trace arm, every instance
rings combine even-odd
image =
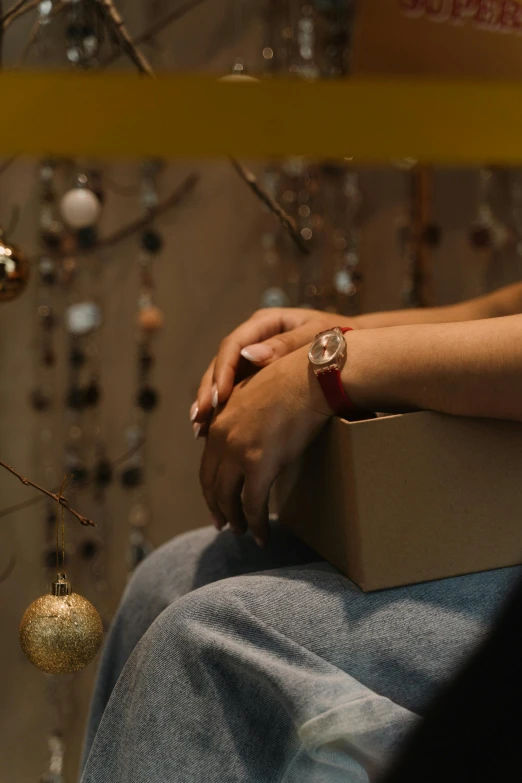
[[[455,415],[487,417],[522,421],[522,314],[488,320],[443,324],[428,324],[356,331],[347,335],[348,359],[342,373],[345,389],[361,409],[389,411],[432,410]]]
[[[411,309],[370,314],[356,317],[350,325],[360,329],[377,328],[413,324],[442,323],[468,321],[513,315],[522,313],[522,283],[517,283],[480,297],[453,305],[442,307]]]
[[[459,304],[443,307],[394,311],[372,314],[351,318],[318,311],[295,308],[287,308],[258,311],[223,340],[216,356],[203,377],[197,399],[191,410],[191,419],[195,424],[195,434],[203,434],[213,409],[212,400],[225,404],[238,378],[238,370],[243,377],[251,373],[253,365],[258,368],[265,367],[286,355],[310,343],[318,332],[336,325],[349,326],[358,330],[373,329],[400,325],[457,322],[492,318],[522,313],[522,283],[506,287],[488,295]]]

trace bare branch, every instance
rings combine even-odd
[[[260,186],[258,181],[253,173],[236,159],[232,158],[231,163],[241,178],[255,194],[279,220],[285,228],[301,252],[308,254],[311,252],[311,247],[301,235],[293,218],[286,213],[279,203],[275,201],[265,189]]]
[[[0,21],[1,26],[4,31],[15,21],[38,7],[41,0],[28,0],[25,2],[15,4],[12,11],[8,11]]]
[[[23,476],[10,466],[0,460],[0,467],[2,467],[19,479],[24,486],[30,486],[32,487],[61,505],[70,513],[77,518],[80,523],[84,526],[96,526],[94,522],[86,517],[78,513],[77,511],[70,507],[66,498],[60,495],[45,489]]]
[[[40,494],[18,504],[0,510],[0,518],[3,518],[37,504],[46,499]],[[142,438],[130,449],[118,458],[111,462],[111,468],[114,468],[124,463],[140,450],[146,441]],[[79,489],[83,489],[91,485],[95,481],[92,478],[82,482],[75,483],[75,488]],[[59,488],[56,488],[50,496],[52,499],[56,499],[56,496],[59,492]],[[45,490],[44,495],[48,494]]]
[[[155,75],[152,67],[143,53],[138,49],[126,27],[122,18],[113,1],[114,0],[98,0],[98,7],[108,27],[120,45],[123,51],[132,61],[140,72],[150,77],[154,77]]]
[[[208,0],[190,0],[169,13],[160,20],[156,22],[134,39],[134,45],[137,46],[148,42],[174,22],[179,20],[189,12]],[[110,55],[103,63],[104,66],[111,64],[124,53],[120,50]]]

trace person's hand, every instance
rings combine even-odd
[[[258,311],[223,340],[216,356],[210,364],[202,379],[196,400],[192,406],[190,415],[196,437],[205,434],[212,414],[217,405],[224,405],[228,400],[236,382],[250,375],[258,369],[266,366],[294,351],[311,343],[317,333],[329,328],[339,325],[343,326],[354,325],[354,321],[342,316],[303,308],[271,308]]]
[[[219,406],[210,426],[201,465],[200,478],[204,496],[212,514],[216,526],[219,530],[228,523],[235,533],[244,533],[249,527],[260,546],[267,542],[268,534],[268,505],[270,490],[281,470],[299,456],[332,415],[317,380],[309,366],[306,346],[263,369],[234,388],[226,406]]]

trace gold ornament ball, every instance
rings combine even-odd
[[[23,651],[31,663],[40,670],[52,675],[73,673],[86,667],[94,658],[100,648],[103,636],[103,629],[101,619],[95,607],[88,601],[79,595],[71,592],[70,585],[64,577],[60,577],[53,585],[51,594],[40,597],[29,606],[23,616],[20,627],[20,642]]]
[[[152,305],[142,308],[138,314],[138,324],[142,330],[148,333],[154,333],[158,331],[162,328],[164,321],[164,317],[162,311],[157,306]]]
[[[13,245],[5,243],[0,236],[0,301],[9,301],[14,299],[23,293],[27,285],[29,277],[29,266],[26,258],[19,248]]]

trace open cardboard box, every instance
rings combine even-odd
[[[336,419],[309,448],[299,465],[292,466],[281,478],[276,489],[276,500],[281,521],[292,528],[302,539],[364,590],[369,591],[514,565],[522,562],[522,424],[507,422],[455,417],[425,412],[354,422]]]

